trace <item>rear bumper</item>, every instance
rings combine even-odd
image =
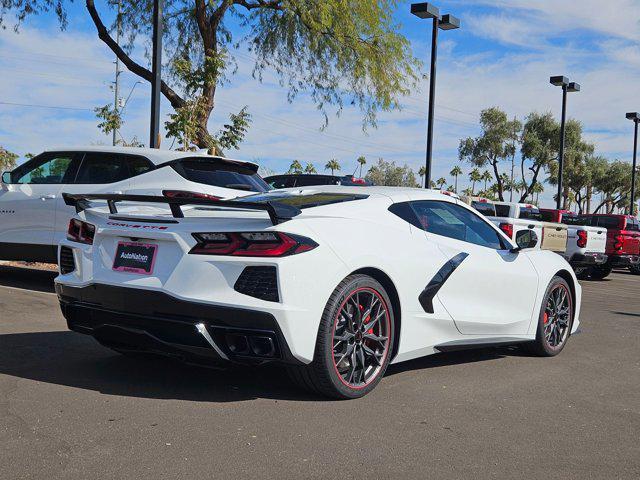
[[[608,259],[607,255],[603,253],[592,253],[588,252],[584,254],[577,253],[572,256],[570,260],[570,264],[574,267],[601,265],[606,263]]]
[[[640,265],[640,256],[634,255],[610,255],[607,264],[613,268],[625,268]]]
[[[227,362],[257,364],[269,362],[296,364],[301,363],[293,357],[276,319],[269,313],[244,309],[219,306],[181,300],[162,292],[142,289],[93,284],[83,287],[72,287],[57,283],[56,288],[62,311],[70,330],[90,335],[104,345],[118,350],[159,354],[175,358],[188,363],[223,364]]]

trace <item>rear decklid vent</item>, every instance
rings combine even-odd
[[[66,274],[72,273],[75,269],[75,263],[73,251],[70,247],[62,246],[60,250],[59,268],[61,273]]]
[[[271,302],[279,302],[278,286],[276,268],[272,266],[249,266],[244,269],[234,286],[235,291],[245,295]]]

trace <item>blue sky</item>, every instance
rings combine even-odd
[[[562,2],[547,0],[452,0],[438,2],[442,12],[461,17],[462,29],[442,33],[439,56],[434,167],[434,177],[446,176],[457,161],[457,146],[461,138],[478,134],[477,118],[481,109],[497,105],[520,118],[532,111],[560,111],[560,91],[548,84],[549,75],[564,74],[582,84],[583,91],[570,97],[569,114],[583,122],[588,139],[596,143],[598,152],[610,158],[630,159],[632,124],[624,119],[625,111],[640,110],[640,0]],[[92,108],[112,101],[113,56],[97,38],[82,1],[71,6],[69,28],[62,33],[51,17],[28,20],[17,35],[11,28],[0,32],[0,145],[22,154],[53,146],[111,142],[98,132]],[[293,159],[312,162],[320,171],[328,159],[336,157],[349,174],[356,168],[356,158],[363,153],[371,165],[380,156],[418,169],[424,160],[427,96],[424,84],[403,101],[404,110],[380,115],[378,129],[362,133],[360,112],[347,107],[339,118],[330,118],[329,128],[320,132],[323,118],[306,96],[300,96],[292,105],[287,102],[286,93],[269,74],[262,85],[251,77],[252,58],[244,51],[238,52],[239,71],[230,84],[220,88],[211,130],[215,131],[228,115],[246,105],[253,116],[253,125],[242,148],[230,156],[257,161],[272,171],[284,171]],[[149,111],[149,86],[137,85],[126,111],[123,135],[128,138],[135,136],[146,142]],[[425,62],[424,72],[428,72],[428,23],[409,15],[409,2],[401,2],[395,14],[403,32],[411,41],[415,54]],[[127,72],[121,74],[123,96],[127,95],[138,78]],[[548,187],[543,197],[550,200],[552,188]],[[105,2],[97,2],[99,11],[105,12]],[[133,55],[145,64],[141,50]],[[66,108],[48,108],[11,104],[26,104]],[[172,111],[164,102],[163,116]],[[164,141],[163,148],[169,148],[171,141]]]

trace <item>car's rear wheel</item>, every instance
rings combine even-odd
[[[390,298],[382,285],[374,279],[365,275],[352,275],[343,280],[333,292],[324,310],[319,329],[313,363],[309,365],[289,367],[290,375],[295,382],[308,389],[329,397],[341,399],[350,399],[362,397],[374,389],[383,376],[389,364],[394,336],[394,318]]]
[[[611,266],[603,265],[599,266],[593,267],[591,274],[591,278],[597,280],[601,280],[607,277],[611,274],[612,270]]]
[[[635,275],[640,275],[640,265],[635,265],[637,266],[633,266],[629,267],[630,271]]]
[[[567,282],[559,276],[555,276],[550,283],[545,293],[540,312],[536,337],[535,341],[527,345],[531,352],[540,356],[555,356],[563,350],[570,335],[573,322],[574,306],[574,301],[571,290]]]

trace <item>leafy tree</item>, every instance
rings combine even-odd
[[[594,213],[599,213],[602,208],[605,208],[605,213],[613,213],[616,208],[621,209],[629,207],[629,202],[631,177],[630,173],[631,169],[631,165],[626,162],[616,160],[609,163],[605,175],[597,179],[594,185],[596,189],[602,193],[603,198],[600,204],[595,208]]]
[[[476,183],[481,181],[482,179],[482,175],[478,169],[474,168],[470,173],[469,175],[469,179],[472,183],[471,192],[472,190],[472,196],[474,195],[475,189],[475,185]]]
[[[122,128],[123,122],[121,115],[118,109],[114,108],[112,104],[108,104],[101,107],[98,107],[94,109],[97,118],[101,121],[98,125],[98,129],[102,131],[106,135],[111,135],[115,130],[116,132]]]
[[[455,184],[454,190],[457,194],[458,186],[458,176],[462,175],[463,172],[460,166],[456,165],[450,172],[449,174],[454,177],[454,186]]]
[[[424,185],[424,178],[426,174],[426,166],[421,166],[418,171],[418,174],[420,178],[420,184],[423,185]]]
[[[443,186],[447,184],[447,181],[443,176],[436,181],[436,185],[442,190]]]
[[[338,171],[342,170],[340,165],[336,159],[330,159],[325,166],[325,170],[331,170],[331,175],[334,175],[334,171]]]
[[[589,182],[590,173],[586,163],[587,159],[593,155],[595,149],[594,145],[584,141],[582,137],[583,129],[581,123],[572,119],[567,122],[565,147],[564,170],[564,176],[562,198],[562,209],[568,209],[571,202],[571,198],[578,203],[581,212],[582,210],[583,198],[583,194],[582,190],[585,184]],[[548,182],[552,185],[557,185],[558,168],[559,164],[557,158],[549,162],[548,170],[549,174]],[[561,128],[558,125],[558,137]]]
[[[399,109],[400,98],[408,94],[416,82],[420,64],[411,53],[409,41],[399,33],[400,28],[393,16],[397,0],[206,0],[164,0],[164,48],[170,67],[164,76],[161,91],[176,111],[198,104],[195,111],[185,117],[197,117],[195,143],[200,148],[210,148],[216,139],[208,132],[207,124],[215,105],[215,97],[219,88],[229,82],[237,67],[235,56],[236,47],[248,47],[254,61],[254,75],[261,81],[264,71],[272,70],[282,84],[288,87],[290,102],[299,94],[308,94],[324,115],[326,125],[329,108],[342,109],[345,102],[359,108],[363,115],[363,127],[375,125],[377,112]],[[105,2],[103,11],[99,12],[93,0],[85,0],[85,5],[100,39],[130,71],[144,80],[151,82],[152,72],[132,56],[133,46],[143,37],[151,39],[153,0],[122,0],[120,20],[122,36],[120,45],[112,35],[114,25],[105,25],[102,15],[115,17],[117,1]],[[13,14],[19,24],[31,16],[50,13],[57,16],[62,28],[68,25],[67,13],[73,0],[4,0],[0,5],[0,21]],[[231,28],[231,24],[240,25],[241,31],[236,38]]]
[[[294,160],[291,164],[287,173],[288,174],[302,174],[303,170],[303,168],[299,160]]]
[[[393,186],[401,186],[414,188],[419,186],[416,180],[415,173],[406,165],[402,166],[398,166],[392,161],[386,161],[380,157],[377,164],[371,167],[367,173],[366,179],[376,185]]]
[[[1,173],[7,170],[11,170],[15,167],[17,158],[19,157],[18,155],[5,149],[5,148],[0,146],[0,173]]]
[[[359,156],[357,160],[360,169],[359,178],[362,178],[362,171],[365,164],[367,163],[366,158],[365,156]]]
[[[312,163],[307,163],[307,164],[304,170],[304,173],[309,174],[316,174],[317,172],[316,168],[315,167]]]
[[[516,120],[510,121],[505,112],[496,107],[481,111],[480,117],[481,135],[475,138],[468,138],[461,141],[459,147],[459,158],[481,168],[487,166],[491,166],[496,180],[499,200],[504,200],[503,195],[504,190],[498,164],[512,155],[514,150],[513,138],[522,128],[520,122]]]

